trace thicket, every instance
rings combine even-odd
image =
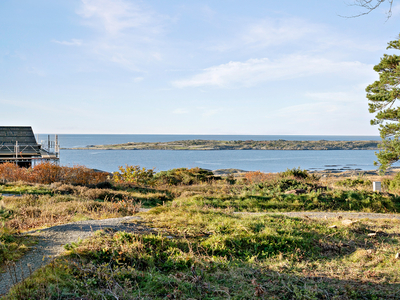
[[[336,182],[335,181],[335,185],[339,186],[352,188],[359,187],[371,187],[372,185],[372,184],[371,180],[364,178],[355,178],[357,179],[345,178],[347,179],[340,180]]]
[[[186,185],[190,185],[202,183],[209,182],[220,179],[220,177],[216,177],[211,171],[203,169],[197,167],[189,169],[185,168],[170,169],[172,170],[158,172],[155,176],[155,178],[159,184],[173,185],[177,185],[181,184]]]
[[[159,186],[166,185],[170,186],[179,185],[190,185],[208,182],[220,179],[220,177],[215,176],[211,171],[199,168],[198,167],[189,169],[185,168],[178,168],[156,173],[155,174],[154,169],[148,169],[137,166],[132,166],[126,165],[126,167],[119,167],[120,172],[113,172],[113,181],[118,184],[127,184],[143,186]]]
[[[114,182],[118,184],[124,183],[138,185],[145,185],[152,186],[155,184],[154,177],[154,169],[147,169],[143,167],[137,166],[139,165],[133,166],[126,165],[125,168],[121,166],[119,168],[119,172],[113,172],[113,178]]]
[[[400,193],[400,172],[393,177],[393,178],[384,178],[383,181],[383,186],[389,191]]]
[[[299,167],[298,168],[286,169],[288,170],[278,173],[266,173],[259,171],[254,171],[246,172],[244,175],[245,182],[252,184],[255,183],[260,183],[270,181],[274,182],[279,178],[290,178],[299,180],[303,179],[307,179],[311,181],[316,181],[320,178],[314,174],[309,174],[307,170],[304,170]]]
[[[278,176],[277,175],[273,173],[266,173],[259,171],[249,171],[251,172],[246,172],[244,176],[246,182],[251,183],[258,183],[263,182],[274,179]]]
[[[0,181],[4,183],[7,182],[12,182],[21,181],[29,183],[48,184],[59,182],[76,185],[96,185],[108,181],[109,174],[105,172],[101,172],[78,165],[73,167],[61,166],[50,162],[46,162],[37,165],[32,168],[22,168],[12,163],[6,163],[0,164]]]

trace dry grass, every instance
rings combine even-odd
[[[53,196],[47,195],[25,195],[20,197],[17,196],[5,197],[0,201],[0,207],[12,211],[13,215],[3,224],[7,227],[22,231],[36,228],[52,226],[79,220],[99,219],[128,216],[137,213],[142,203],[131,200],[109,201],[107,199],[102,201],[87,199],[69,195],[57,195]]]
[[[0,228],[0,267],[2,266],[3,262],[8,261],[13,261],[17,260],[21,257],[29,250],[30,246],[34,245],[36,241],[34,238],[24,236],[20,235],[13,229],[2,226]]]

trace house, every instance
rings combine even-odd
[[[59,159],[59,152],[58,137],[55,135],[55,142],[50,141],[50,135],[47,144],[44,145],[38,144],[34,135],[32,128],[28,126],[20,126],[16,127],[12,126],[0,126],[0,163],[8,162],[12,162],[22,167],[30,167],[37,162],[48,161],[57,162]]]

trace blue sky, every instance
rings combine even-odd
[[[399,36],[400,3],[395,3],[391,19],[386,18],[387,4],[367,16],[356,18],[342,18],[362,12],[361,8],[347,5],[352,1],[290,0],[276,1],[254,0],[183,1],[179,0],[26,0],[22,1],[2,0],[0,4],[0,125],[31,125],[36,133],[116,133],[149,134],[241,134],[378,135],[378,129],[368,124],[373,115],[368,113],[365,87],[379,77],[372,69],[386,50],[387,42]]]

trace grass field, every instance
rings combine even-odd
[[[218,180],[205,176],[202,180],[183,183],[183,178],[199,178],[198,174],[191,177],[183,171],[166,173],[159,183],[141,184],[118,181],[100,188],[71,185],[67,183],[40,184],[10,183],[0,185],[0,192],[14,192],[22,195],[1,198],[0,205],[2,222],[1,245],[4,254],[12,252],[13,256],[1,256],[1,262],[19,258],[34,240],[22,239],[18,232],[30,229],[85,219],[98,219],[136,214],[141,206],[154,207],[147,212],[139,213],[141,225],[156,228],[158,234],[137,234],[107,230],[96,232],[92,238],[66,246],[66,254],[33,274],[29,279],[14,287],[6,299],[400,299],[400,260],[397,255],[400,251],[400,221],[388,220],[361,220],[354,222],[338,219],[319,219],[293,218],[280,215],[260,215],[242,214],[237,212],[290,211],[337,211],[400,212],[400,202],[397,187],[398,176],[381,178],[386,189],[383,193],[372,192],[371,181],[377,179],[360,176],[349,178],[316,176],[297,169],[280,174],[266,174],[258,172],[237,178],[229,177]]]

